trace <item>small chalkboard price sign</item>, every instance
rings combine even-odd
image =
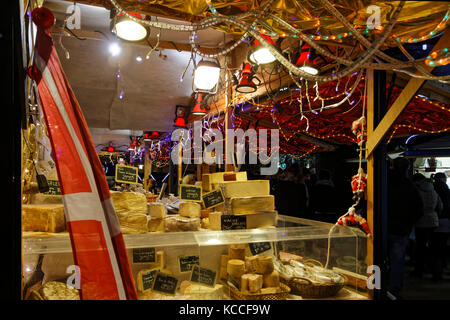
[[[202,188],[201,186],[189,185],[182,185],[184,184],[180,185],[180,199],[184,201],[202,202]]]
[[[191,271],[193,266],[195,265],[199,265],[199,256],[180,256],[179,259],[179,267],[180,273],[189,272]]]
[[[120,165],[116,165],[115,177],[115,181],[120,183],[137,184],[138,182],[138,167]]]
[[[152,289],[156,274],[161,271],[159,270],[161,269],[154,269],[144,273],[142,273],[141,279],[142,277],[143,292],[145,292]]]
[[[256,242],[252,243],[249,243],[249,248],[253,256],[269,250],[271,249],[271,245],[270,242]]]
[[[204,268],[197,265],[194,265],[192,268],[191,276],[189,281],[199,283],[207,286],[214,287],[216,282],[217,272],[210,269]]]
[[[59,195],[61,194],[60,185],[58,180],[47,180],[47,181],[49,188],[49,190],[44,194],[55,195]]]
[[[134,248],[133,251],[133,263],[138,264],[152,263],[156,262],[156,249],[154,248]]]
[[[246,217],[245,215],[239,216],[241,215],[222,215],[221,218],[221,230],[231,230],[242,229],[246,229]]]
[[[224,203],[224,198],[221,190],[219,189],[217,189],[213,191],[202,195],[204,205],[206,209],[214,207]]]
[[[155,291],[171,295],[175,295],[175,294],[177,287],[178,279],[167,274],[159,272],[158,274],[157,272],[155,279],[153,283],[152,291]]]

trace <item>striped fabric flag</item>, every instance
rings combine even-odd
[[[33,65],[29,71],[30,76],[36,81],[40,101],[46,122],[58,175],[75,264],[80,268],[81,276],[80,298],[86,300],[114,300],[137,299],[134,281],[118,219],[113,206],[105,175],[86,122],[79,105],[62,69],[51,35],[50,30],[54,24],[55,18],[50,10],[44,7],[33,9],[32,18],[38,29],[37,33]]]

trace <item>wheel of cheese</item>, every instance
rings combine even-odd
[[[272,273],[263,275],[263,287],[279,287],[280,282],[279,278],[279,274],[278,271],[274,270]]]
[[[244,244],[234,244],[229,246],[228,253],[229,259],[237,259],[245,261],[245,253],[246,245]]]
[[[227,273],[232,277],[236,279],[240,279],[241,277],[245,272],[245,262],[242,260],[234,259],[232,259],[228,261],[227,266]]]
[[[186,217],[199,218],[201,215],[201,208],[200,204],[193,202],[181,202],[179,205],[179,215]]]
[[[258,258],[257,256],[255,263],[253,264],[254,266],[255,272],[259,274],[269,274],[273,272],[274,268],[272,257],[268,256],[259,256]]]

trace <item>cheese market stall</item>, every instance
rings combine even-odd
[[[51,0],[45,1],[24,1],[28,71],[28,129],[23,132],[22,230],[23,246],[23,299],[40,300],[115,299],[164,300],[292,300],[313,299],[364,300],[373,298],[374,243],[383,232],[374,222],[374,152],[385,136],[390,140],[420,132],[441,133],[449,130],[448,96],[431,83],[447,83],[448,74],[430,74],[449,62],[447,26],[449,7],[445,2],[374,2],[351,1],[340,4],[322,0],[301,3],[294,1],[158,1],[87,0],[71,2]],[[353,204],[332,223],[288,216],[277,208],[271,177],[280,170],[279,155],[298,161],[316,153],[332,152],[343,146],[353,148],[358,155],[358,167],[347,188],[353,192]],[[387,116],[374,129],[375,88],[374,73],[387,71],[412,78],[404,87],[393,79],[380,95],[389,89]],[[407,51],[428,44],[427,53],[413,56]],[[423,96],[424,90],[442,93],[436,100]],[[255,164],[262,174],[255,176],[246,163]],[[394,48],[405,55],[400,58],[390,50]],[[366,175],[361,164],[367,158]],[[428,87],[419,88],[428,79]]]

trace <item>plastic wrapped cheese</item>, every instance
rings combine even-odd
[[[200,228],[200,218],[193,218],[183,217],[179,215],[173,215],[175,216],[170,216],[165,218],[164,221],[164,228],[165,232],[171,232],[192,231],[198,231]]]
[[[61,232],[65,230],[65,225],[64,206],[61,204],[51,204],[29,205],[24,204],[22,207],[22,223],[23,231],[50,232],[54,233],[57,232]]]

